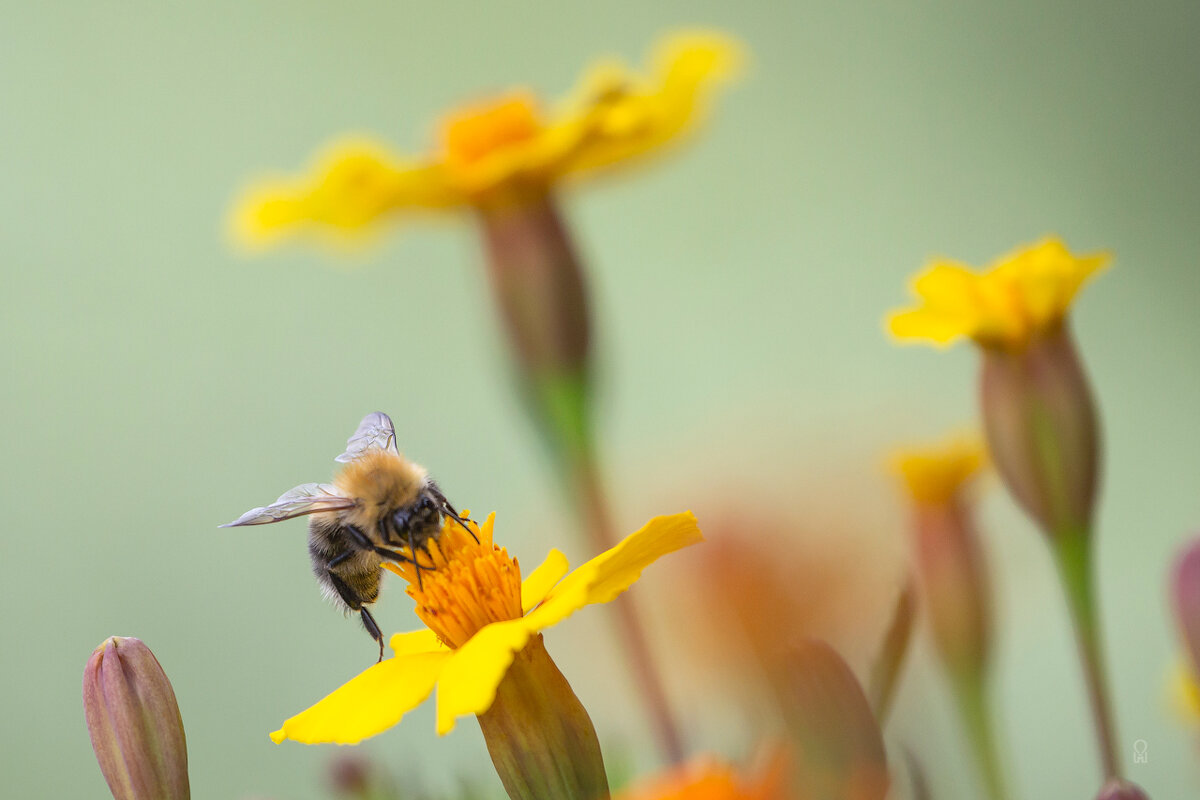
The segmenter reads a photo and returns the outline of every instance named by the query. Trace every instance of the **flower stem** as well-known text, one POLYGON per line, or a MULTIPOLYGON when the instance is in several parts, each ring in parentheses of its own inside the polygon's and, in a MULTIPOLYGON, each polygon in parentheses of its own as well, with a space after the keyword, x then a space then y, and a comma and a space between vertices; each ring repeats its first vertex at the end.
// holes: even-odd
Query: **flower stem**
POLYGON ((1115 731, 1109 699, 1106 673, 1100 638, 1100 629, 1091 568, 1090 536, 1086 529, 1073 529, 1057 533, 1053 538, 1054 551, 1060 576, 1070 610, 1094 721, 1104 776, 1108 779, 1121 778, 1121 770, 1115 747, 1115 731))
MULTIPOLYGON (((562 469, 567 492, 582 518, 588 540, 594 550, 601 552, 615 546, 620 539, 613 526, 592 436, 589 411, 590 383, 585 372, 573 374, 544 376, 531 385, 534 415, 547 439, 554 457, 562 469)), ((681 734, 650 650, 649 641, 636 606, 628 593, 609 604, 616 616, 617 632, 623 645, 634 679, 664 757, 671 763, 682 763, 685 755, 681 734)))
MULTIPOLYGON (((681 763, 684 758, 682 739, 659 673, 655 666, 645 631, 632 597, 626 593, 611 604, 614 610, 619 636, 624 645, 633 675, 649 714, 663 754, 672 763, 681 763)), ((602 552, 615 545, 619 540, 611 524, 609 512, 598 469, 594 458, 586 458, 575 465, 573 479, 575 499, 582 511, 588 536, 594 549, 602 552)))
POLYGON ((992 800, 1004 800, 1007 796, 1004 775, 995 738, 994 725, 988 702, 984 676, 976 671, 971 674, 965 674, 953 681, 959 709, 988 797, 992 800))

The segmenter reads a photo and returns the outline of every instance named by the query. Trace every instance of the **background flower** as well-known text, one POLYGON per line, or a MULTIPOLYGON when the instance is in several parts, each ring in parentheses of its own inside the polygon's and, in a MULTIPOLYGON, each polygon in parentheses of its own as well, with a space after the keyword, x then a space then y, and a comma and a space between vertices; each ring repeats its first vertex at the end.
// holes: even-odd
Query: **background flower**
MULTIPOLYGON (((11 571, 0 587, 7 633, 27 654, 0 662, 0 705, 23 725, 0 727, 0 765, 10 790, 31 796, 94 797, 105 791, 80 721, 79 665, 106 634, 137 631, 169 668, 187 725, 192 785, 206 796, 316 800, 322 763, 305 747, 273 747, 261 734, 364 665, 362 636, 314 593, 301 530, 214 531, 225 509, 248 508, 279 492, 272 479, 327 474, 329 457, 312 443, 343 440, 345 421, 380 407, 393 412, 406 450, 474 508, 499 508, 521 554, 561 548, 578 564, 596 552, 564 543, 572 520, 546 506, 546 477, 516 403, 491 391, 507 374, 472 243, 457 229, 386 238, 375 262, 347 271, 302 251, 251 264, 231 256, 220 236, 232 186, 263 166, 300 167, 318 144, 347 129, 386 132, 395 152, 420 153, 448 99, 525 83, 548 98, 572 86, 589 54, 609 52, 638 67, 657 33, 682 23, 733 31, 754 55, 753 69, 708 120, 700 145, 629 180, 571 196, 569 212, 594 263, 595 297, 607 320, 600 377, 614 387, 598 411, 620 530, 628 532, 662 507, 657 486, 693 464, 716 486, 740 493, 765 482, 789 491, 817 485, 831 458, 925 432, 969 409, 968 350, 896 352, 878 333, 878 312, 902 301, 905 276, 939 251, 976 265, 1052 229, 1074 247, 1105 246, 1122 264, 1089 287, 1071 317, 1104 400, 1108 452, 1101 586, 1123 733, 1150 741, 1152 762, 1132 778, 1160 797, 1189 797, 1195 753, 1158 702, 1163 668, 1179 651, 1157 585, 1196 513, 1197 396, 1200 176, 1192 77, 1200 71, 1195 4, 1008 3, 925 7, 849 4, 444 3, 415 12, 403 3, 213 2, 188 4, 18 4, 0 30, 6 147, 0 149, 6 386, 0 394, 1 489, 9 532, 0 549, 11 571)), ((1039 540, 997 535, 998 585, 1009 585, 1000 619, 1000 702, 1022 746, 1021 796, 1092 797, 1097 787, 1061 767, 1093 757, 1077 726, 1085 707, 1045 675, 1074 675, 1074 653, 1046 646, 1070 636, 1039 540)), ((467 730, 436 740, 431 706, 367 750, 405 777, 419 767, 432 795, 489 770, 482 740, 467 730)), ((910 668, 887 730, 914 744, 942 798, 965 780, 949 714, 910 668)), ((593 714, 649 769, 644 728, 622 697, 593 714)), ((582 656, 554 653, 583 699, 599 696, 620 664, 582 656)), ((388 631, 416 627, 399 580, 386 580, 377 615, 388 631)), ((697 708, 697 745, 736 756, 745 731, 705 723, 697 708)), ((1024 517, 994 493, 982 525, 994 532, 1025 529, 1024 517)), ((584 613, 556 628, 549 646, 591 637, 600 614, 584 613)), ((648 609, 662 622, 677 598, 648 609)))

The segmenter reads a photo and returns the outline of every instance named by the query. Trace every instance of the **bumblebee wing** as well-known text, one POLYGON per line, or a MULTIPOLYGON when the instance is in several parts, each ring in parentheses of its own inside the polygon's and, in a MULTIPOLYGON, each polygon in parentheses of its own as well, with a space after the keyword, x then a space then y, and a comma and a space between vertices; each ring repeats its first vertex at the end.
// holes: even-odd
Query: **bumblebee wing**
POLYGON ((266 524, 277 522, 308 514, 347 508, 356 504, 353 499, 343 496, 336 487, 327 484, 307 483, 296 487, 283 494, 272 505, 251 509, 237 519, 219 527, 231 527, 266 524))
POLYGON ((366 452, 373 449, 388 450, 398 455, 394 425, 389 417, 381 412, 375 412, 365 417, 347 443, 346 451, 334 459, 338 462, 351 462, 366 452))

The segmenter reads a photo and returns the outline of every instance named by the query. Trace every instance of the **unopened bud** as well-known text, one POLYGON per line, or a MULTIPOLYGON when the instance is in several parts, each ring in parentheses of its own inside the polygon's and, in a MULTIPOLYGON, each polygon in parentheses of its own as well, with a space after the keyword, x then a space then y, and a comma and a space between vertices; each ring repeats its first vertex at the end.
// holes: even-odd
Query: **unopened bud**
POLYGON ((1171 589, 1171 601, 1193 674, 1200 676, 1200 539, 1196 539, 1185 548, 1178 558, 1174 570, 1171 589))
POLYGON ((977 534, 972 528, 969 512, 963 503, 954 503, 937 506, 921 506, 914 510, 914 524, 916 560, 932 634, 939 654, 950 674, 957 679, 980 676, 985 672, 990 648, 991 620, 987 572, 977 534))
POLYGON ((83 678, 83 704, 93 747, 102 771, 115 800, 187 800, 190 796, 184 728, 171 684, 152 652, 137 638, 111 637, 96 648, 86 666, 83 678))
POLYGON ((788 692, 784 711, 797 748, 797 785, 804 787, 808 798, 853 798, 857 800, 884 800, 888 793, 890 781, 882 734, 865 695, 852 671, 832 647, 822 641, 810 639, 800 643, 792 654, 788 692))
POLYGON ((1095 800, 1149 800, 1149 796, 1139 787, 1127 781, 1119 779, 1114 779, 1105 784, 1095 800))
POLYGON ((999 474, 1017 501, 1053 538, 1082 532, 1090 527, 1094 505, 1099 461, 1099 434, 1091 391, 1065 322, 1021 348, 984 347, 981 392, 984 423, 991 455, 999 474))
POLYGON ((353 755, 340 755, 329 764, 329 783, 333 794, 337 797, 346 797, 350 798, 369 797, 372 781, 372 770, 370 762, 361 756, 353 755))

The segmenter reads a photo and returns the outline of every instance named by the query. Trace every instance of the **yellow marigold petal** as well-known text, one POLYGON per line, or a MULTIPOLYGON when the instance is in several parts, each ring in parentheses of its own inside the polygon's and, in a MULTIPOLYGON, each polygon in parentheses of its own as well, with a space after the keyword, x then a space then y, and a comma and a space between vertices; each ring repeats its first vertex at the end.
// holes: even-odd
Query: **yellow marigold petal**
POLYGON ((915 278, 912 282, 912 291, 928 308, 949 311, 972 307, 978 303, 977 276, 964 265, 949 261, 934 263, 915 278))
POLYGON ((912 499, 919 504, 941 504, 951 501, 962 489, 983 467, 986 462, 986 449, 982 440, 978 435, 957 434, 934 444, 898 449, 889 460, 893 471, 901 477, 912 499))
POLYGON ((285 738, 308 744, 323 743, 354 744, 384 731, 398 723, 404 715, 427 698, 452 655, 450 651, 392 658, 372 666, 311 707, 285 721, 281 729, 271 734, 272 740, 280 744, 285 738))
POLYGON ((394 634, 389 641, 389 645, 393 651, 395 656, 403 656, 426 653, 447 652, 448 648, 443 644, 433 630, 427 628, 416 631, 394 634))
POLYGON ((1016 349, 1024 348, 1032 338, 1055 327, 1064 317, 1082 285, 1110 261, 1106 253, 1074 256, 1059 239, 1051 237, 1002 257, 981 273, 954 262, 935 263, 913 280, 912 289, 919 302, 917 307, 889 314, 888 328, 897 339, 923 339, 942 346, 962 336, 970 336, 982 345, 1016 349))
POLYGON ((516 652, 520 651, 536 631, 526 617, 508 621, 493 623, 479 631, 465 644, 453 652, 453 656, 442 671, 438 683, 436 720, 437 735, 444 735, 453 730, 457 717, 469 714, 480 714, 488 710, 495 698, 496 690, 512 662, 516 652))
POLYGON ((381 144, 365 139, 347 139, 333 144, 321 155, 307 175, 292 179, 269 178, 256 182, 246 189, 235 204, 230 223, 231 234, 236 244, 252 249, 264 248, 293 235, 315 235, 333 243, 345 243, 375 232, 379 224, 399 209, 444 208, 463 202, 446 184, 442 168, 434 164, 416 164, 397 157, 381 144))
POLYGON ((611 549, 578 567, 553 588, 542 603, 525 617, 535 630, 541 630, 559 622, 586 605, 609 602, 638 580, 644 568, 662 556, 703 540, 696 518, 690 511, 672 515, 656 517, 611 549))
POLYGON ((551 590, 569 570, 569 564, 565 555, 557 549, 552 549, 541 565, 537 568, 523 581, 521 589, 521 597, 522 611, 526 613, 541 602, 551 590))
POLYGON ((947 346, 962 337, 971 335, 974 327, 970 319, 963 316, 918 309, 919 310, 892 312, 887 321, 887 327, 892 336, 899 340, 927 340, 938 346, 947 346))
POLYGON ((706 114, 714 89, 734 76, 742 61, 741 46, 733 39, 715 32, 684 32, 667 37, 656 46, 652 59, 653 75, 644 78, 612 61, 601 62, 585 75, 573 97, 565 103, 553 126, 560 134, 567 130, 579 144, 561 165, 561 173, 588 171, 633 158, 666 145, 691 129, 706 114))
POLYGON ((1200 722, 1200 683, 1184 660, 1180 658, 1172 669, 1169 681, 1170 704, 1180 718, 1190 723, 1200 722))

